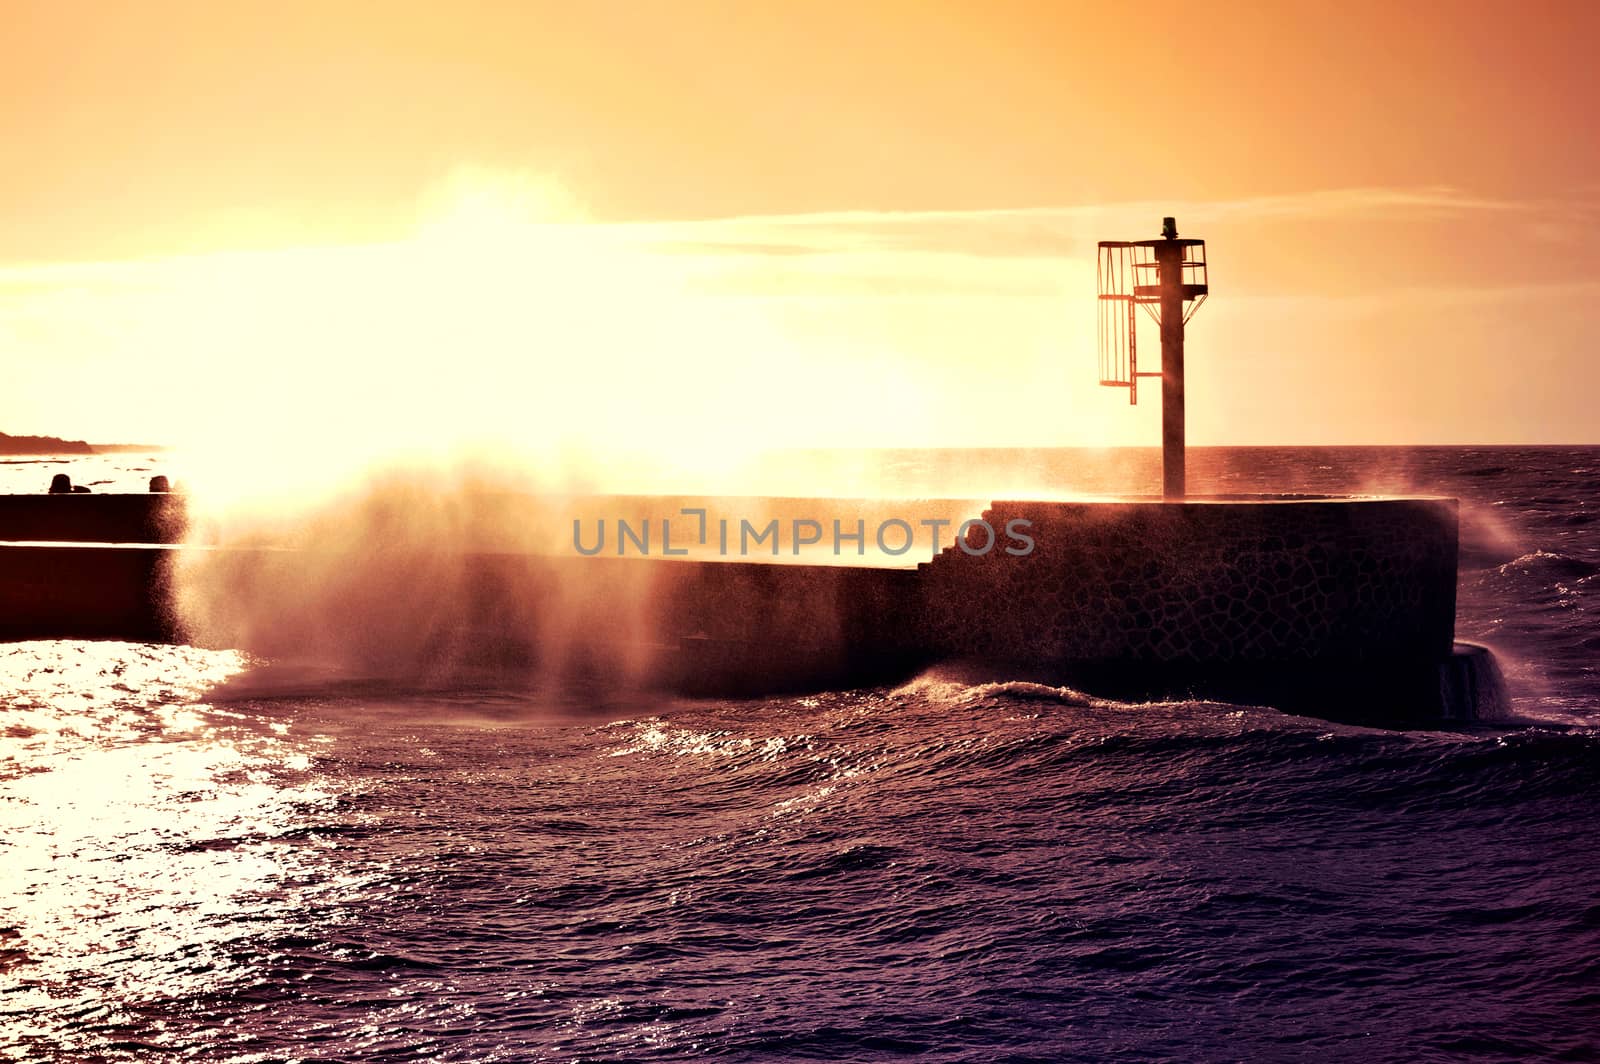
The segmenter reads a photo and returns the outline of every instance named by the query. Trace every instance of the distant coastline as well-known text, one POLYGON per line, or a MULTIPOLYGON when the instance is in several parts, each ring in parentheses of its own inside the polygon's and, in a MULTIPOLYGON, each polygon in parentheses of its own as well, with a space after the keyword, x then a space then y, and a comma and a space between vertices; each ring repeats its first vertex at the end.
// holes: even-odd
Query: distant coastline
POLYGON ((139 443, 97 443, 89 445, 91 452, 99 454, 119 453, 164 452, 169 449, 166 445, 139 443))
POLYGON ((84 455, 166 450, 164 446, 147 444, 90 444, 81 440, 69 440, 48 436, 12 435, 0 432, 0 455, 84 455))

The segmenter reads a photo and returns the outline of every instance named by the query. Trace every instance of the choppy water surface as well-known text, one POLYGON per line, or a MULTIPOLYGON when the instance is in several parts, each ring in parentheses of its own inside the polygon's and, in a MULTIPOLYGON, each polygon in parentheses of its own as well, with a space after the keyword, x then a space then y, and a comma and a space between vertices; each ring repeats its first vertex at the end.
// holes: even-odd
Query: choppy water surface
POLYGON ((1218 490, 1398 488, 1459 494, 1465 509, 1460 635, 1493 643, 1512 678, 1522 719, 1467 733, 1363 730, 1227 703, 1129 705, 1017 682, 935 671, 900 687, 765 700, 598 703, 579 694, 476 689, 428 692, 279 671, 228 652, 110 643, 0 644, 0 1053, 32 1060, 417 1060, 884 1059, 914 1054, 935 1060, 1579 1060, 1600 1056, 1600 900, 1592 835, 1600 808, 1600 636, 1588 613, 1600 560, 1593 510, 1600 449, 1199 452, 1196 473, 1218 490))

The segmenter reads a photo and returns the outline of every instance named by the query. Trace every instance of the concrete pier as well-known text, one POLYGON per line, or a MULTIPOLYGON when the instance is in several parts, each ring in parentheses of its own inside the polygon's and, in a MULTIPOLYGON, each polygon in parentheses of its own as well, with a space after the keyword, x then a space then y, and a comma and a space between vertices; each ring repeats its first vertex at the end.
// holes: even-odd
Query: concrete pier
MULTIPOLYGON (((435 628, 427 637, 535 662, 559 652, 564 662, 624 663, 630 678, 693 693, 754 693, 896 679, 934 662, 958 660, 1119 697, 1212 697, 1382 722, 1472 715, 1483 670, 1468 671, 1453 650, 1458 528, 1456 502, 1445 498, 1238 497, 994 502, 981 516, 996 532, 1023 521, 1032 549, 977 551, 981 528, 920 565, 897 568, 649 557, 611 558, 490 551, 458 552, 441 589, 439 559, 413 549, 349 558, 314 551, 210 550, 204 558, 226 601, 247 602, 257 588, 282 586, 312 569, 316 588, 361 615, 364 603, 394 619, 425 609, 435 628), (358 567, 368 584, 340 590, 342 575, 358 567)), ((165 496, 0 497, 0 584, 0 637, 186 638, 171 601, 173 568, 187 547, 17 541, 16 528, 89 537, 92 521, 70 508, 92 500, 103 506, 107 537, 143 529, 169 538, 182 522, 165 496)), ((286 601, 271 631, 302 636, 310 623, 347 624, 345 617, 296 618, 305 603, 286 601)), ((386 636, 363 615, 375 641, 386 636)))

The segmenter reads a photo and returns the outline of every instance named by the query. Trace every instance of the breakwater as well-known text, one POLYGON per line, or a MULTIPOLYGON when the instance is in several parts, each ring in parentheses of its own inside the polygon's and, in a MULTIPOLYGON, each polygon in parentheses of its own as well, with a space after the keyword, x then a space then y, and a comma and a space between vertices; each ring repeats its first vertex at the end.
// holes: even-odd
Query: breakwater
MULTIPOLYGON (((957 660, 1128 697, 1202 696, 1264 702, 1369 719, 1473 714, 1451 683, 1458 537, 1456 503, 1450 499, 1281 496, 995 502, 935 557, 916 566, 765 561, 666 557, 592 557, 451 545, 448 566, 427 546, 370 544, 357 558, 345 551, 178 547, 183 523, 172 496, 0 496, 0 634, 7 638, 66 636, 181 640, 196 636, 176 597, 178 566, 198 559, 218 600, 233 604, 250 623, 234 631, 266 653, 291 653, 293 638, 352 625, 365 633, 364 653, 399 648, 408 661, 436 661, 442 654, 516 661, 698 693, 748 693, 887 680, 933 662, 957 660), (998 529, 1026 529, 1028 551, 1005 551, 976 541, 998 529), (316 597, 303 588, 253 612, 251 602, 309 572, 316 597), (91 544, 97 530, 86 504, 100 507, 102 540, 144 532, 145 545, 91 544)), ((924 501, 922 513, 960 512, 956 502, 924 501)), ((664 516, 695 500, 660 500, 664 516)), ((633 499, 634 512, 649 513, 648 500, 633 499)))

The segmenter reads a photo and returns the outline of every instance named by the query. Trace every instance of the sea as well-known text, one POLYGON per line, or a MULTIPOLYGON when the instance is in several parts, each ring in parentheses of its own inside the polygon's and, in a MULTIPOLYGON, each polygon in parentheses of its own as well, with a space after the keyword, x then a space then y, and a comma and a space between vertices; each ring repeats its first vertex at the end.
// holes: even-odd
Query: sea
MULTIPOLYGON (((1491 647, 1513 697, 1507 717, 1475 725, 1405 730, 1347 726, 1258 706, 1192 700, 1132 705, 1084 691, 934 669, 894 685, 735 701, 595 694, 487 681, 443 689, 312 672, 272 685, 272 665, 232 648, 60 640, 0 644, 0 1058, 24 1061, 1402 1061, 1597 1060, 1600 1049, 1600 447, 1195 448, 1188 461, 1194 491, 1421 492, 1461 499, 1462 547, 1457 637, 1491 647)), ((1149 490, 1156 454, 1064 451, 878 452, 868 459, 929 492, 978 493, 987 470, 1021 468, 1055 491, 1149 490)), ((6 461, 0 491, 40 491, 58 470, 97 490, 141 490, 162 454, 6 461)))

